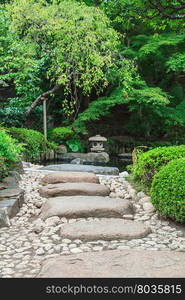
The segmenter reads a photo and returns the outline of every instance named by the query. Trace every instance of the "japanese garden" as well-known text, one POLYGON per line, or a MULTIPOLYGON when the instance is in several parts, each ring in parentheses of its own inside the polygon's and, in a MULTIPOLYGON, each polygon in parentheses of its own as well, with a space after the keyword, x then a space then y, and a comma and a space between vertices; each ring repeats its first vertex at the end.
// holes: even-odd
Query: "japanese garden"
POLYGON ((147 277, 185 277, 185 2, 177 0, 10 0, 0 2, 0 278, 52 278, 147 277))

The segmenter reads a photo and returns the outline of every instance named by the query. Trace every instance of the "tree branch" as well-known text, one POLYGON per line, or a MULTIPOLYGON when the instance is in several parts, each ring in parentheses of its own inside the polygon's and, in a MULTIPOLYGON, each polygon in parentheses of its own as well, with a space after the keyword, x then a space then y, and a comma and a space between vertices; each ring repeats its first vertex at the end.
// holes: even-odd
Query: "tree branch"
POLYGON ((25 114, 26 118, 39 103, 41 101, 43 101, 47 99, 49 95, 50 95, 56 92, 60 87, 60 85, 55 85, 52 89, 38 96, 36 99, 31 105, 26 112, 25 114))
POLYGON ((179 6, 177 5, 163 5, 160 0, 148 0, 149 4, 153 9, 157 10, 162 17, 168 19, 174 20, 181 19, 185 19, 185 2, 181 1, 179 1, 179 6))

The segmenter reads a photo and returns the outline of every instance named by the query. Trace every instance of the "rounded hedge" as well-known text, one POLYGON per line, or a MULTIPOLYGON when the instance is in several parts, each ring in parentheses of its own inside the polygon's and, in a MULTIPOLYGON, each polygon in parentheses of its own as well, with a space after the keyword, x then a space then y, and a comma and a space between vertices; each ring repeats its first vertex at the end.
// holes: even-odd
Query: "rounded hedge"
POLYGON ((165 166, 154 176, 152 184, 151 193, 151 200, 155 208, 159 211, 162 216, 168 217, 176 221, 181 223, 185 223, 185 157, 180 159, 174 160, 169 163, 165 166))
POLYGON ((9 135, 5 129, 1 128, 0 129, 0 156, 1 156, 5 163, 9 164, 11 162, 15 162, 19 160, 22 148, 21 146, 17 144, 17 140, 13 138, 9 135))
POLYGON ((7 129, 8 133, 20 143, 22 143, 24 146, 24 152, 28 158, 38 159, 42 153, 43 154, 48 149, 53 149, 54 145, 45 140, 44 135, 40 132, 35 130, 23 128, 20 128, 12 127, 7 129))
POLYGON ((9 136, 7 132, 4 128, 0 127, 0 179, 5 176, 10 167, 11 167, 12 163, 18 162, 20 159, 21 152, 23 148, 22 147, 22 146, 17 144, 17 140, 14 139, 10 136, 9 136))
POLYGON ((58 144, 62 144, 63 143, 67 140, 72 138, 74 135, 74 134, 73 130, 69 127, 57 127, 48 131, 48 136, 50 140, 58 144))
POLYGON ((185 144, 180 146, 159 147, 143 153, 139 155, 137 161, 134 165, 132 171, 133 169, 133 175, 135 180, 137 181, 141 181, 146 187, 150 187, 152 182, 153 177, 163 166, 167 164, 172 160, 179 158, 185 157, 185 144))

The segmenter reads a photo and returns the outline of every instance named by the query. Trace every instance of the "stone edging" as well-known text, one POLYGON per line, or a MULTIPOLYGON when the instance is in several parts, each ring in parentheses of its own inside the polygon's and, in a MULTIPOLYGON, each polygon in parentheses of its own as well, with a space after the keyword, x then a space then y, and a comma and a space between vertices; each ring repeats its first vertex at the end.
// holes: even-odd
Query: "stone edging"
POLYGON ((9 226, 10 226, 10 218, 14 217, 19 211, 24 201, 24 192, 23 190, 19 188, 19 180, 21 179, 18 173, 14 171, 12 173, 11 171, 11 176, 7 177, 3 180, 3 189, 0 190, 0 227, 9 226))

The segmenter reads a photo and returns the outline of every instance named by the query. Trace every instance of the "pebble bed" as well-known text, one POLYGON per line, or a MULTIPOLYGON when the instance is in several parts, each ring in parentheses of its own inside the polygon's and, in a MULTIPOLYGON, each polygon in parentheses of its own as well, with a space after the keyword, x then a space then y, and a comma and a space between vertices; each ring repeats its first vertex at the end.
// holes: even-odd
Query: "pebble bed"
MULTIPOLYGON (((152 232, 146 238, 127 240, 118 240, 106 241, 100 240, 89 242, 84 242, 77 240, 62 239, 59 235, 60 228, 63 223, 85 222, 97 218, 77 219, 72 219, 60 218, 57 216, 51 217, 43 222, 39 217, 41 206, 47 200, 39 196, 38 190, 40 186, 40 179, 48 173, 35 172, 33 169, 26 171, 21 180, 20 186, 25 192, 25 202, 17 215, 11 219, 11 227, 0 228, 0 278, 32 278, 36 277, 40 270, 43 261, 61 255, 67 255, 90 251, 99 251, 113 249, 138 249, 160 251, 160 250, 185 251, 185 238, 182 230, 177 230, 169 221, 162 218, 155 211, 148 197, 143 192, 137 193, 126 179, 126 172, 121 173, 120 176, 99 176, 100 183, 108 186, 111 191, 110 197, 118 197, 124 199, 128 199, 133 203, 134 209, 133 215, 124 215, 123 218, 138 221, 142 221, 151 228, 152 232)), ((34 166, 36 170, 39 166, 34 166)))

